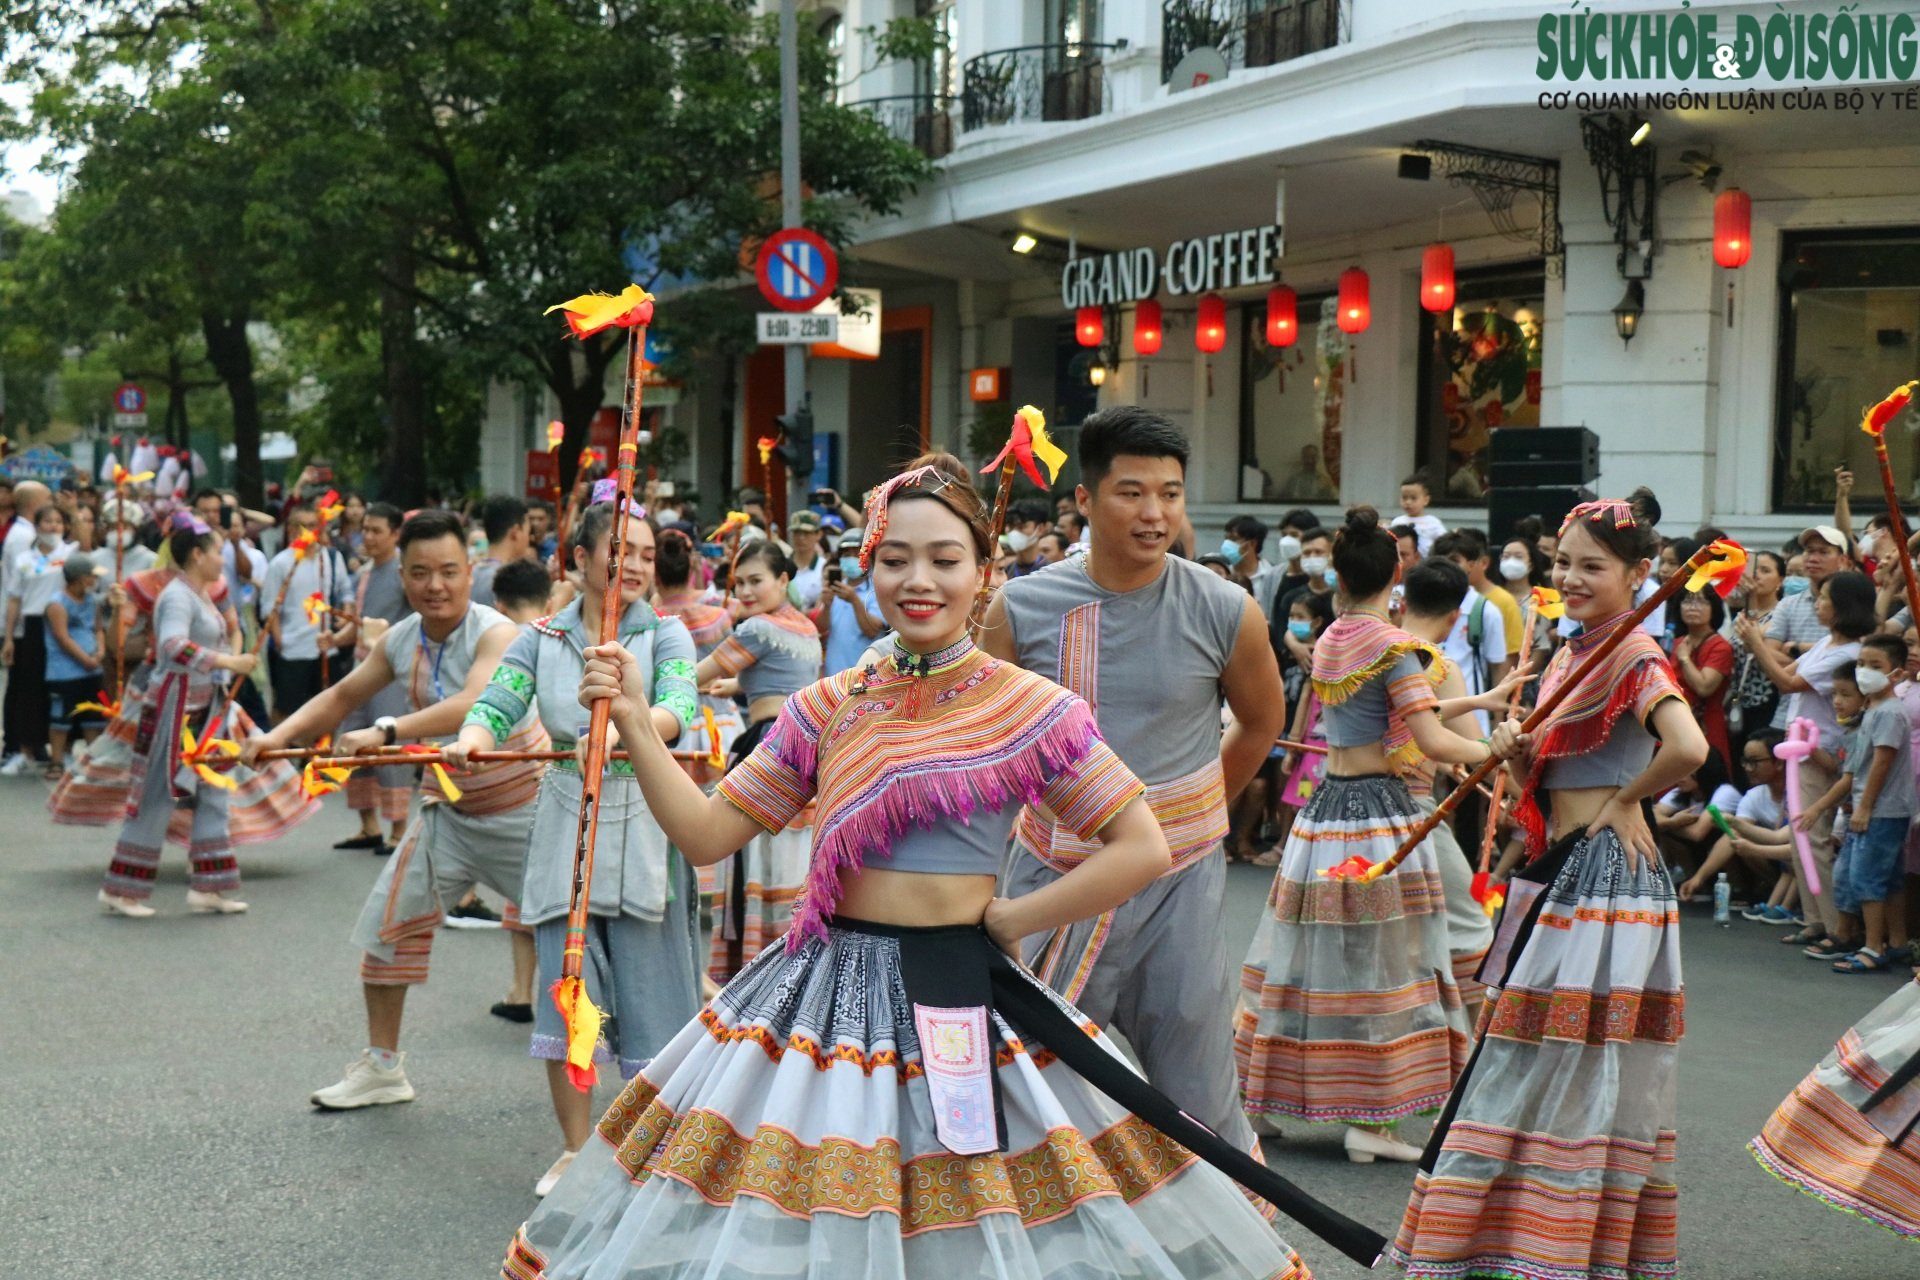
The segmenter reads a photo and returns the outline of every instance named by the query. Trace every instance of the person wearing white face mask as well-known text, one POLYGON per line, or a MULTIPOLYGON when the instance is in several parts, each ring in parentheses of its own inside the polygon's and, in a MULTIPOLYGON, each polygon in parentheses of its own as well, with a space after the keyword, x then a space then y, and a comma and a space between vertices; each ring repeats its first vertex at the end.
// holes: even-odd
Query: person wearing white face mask
POLYGON ((1039 538, 1052 526, 1046 505, 1041 499, 1022 499, 1009 506, 1006 519, 1006 531, 1001 538, 1006 550, 1013 553, 1014 559, 1006 571, 1009 578, 1021 577, 1045 567, 1047 562, 1039 555, 1039 538))

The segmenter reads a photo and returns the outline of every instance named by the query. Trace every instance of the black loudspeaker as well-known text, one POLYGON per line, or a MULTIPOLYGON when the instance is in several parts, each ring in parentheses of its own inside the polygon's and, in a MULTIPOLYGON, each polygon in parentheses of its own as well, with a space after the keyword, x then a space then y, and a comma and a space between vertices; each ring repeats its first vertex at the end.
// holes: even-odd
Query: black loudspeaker
POLYGON ((1492 433, 1488 456, 1490 487, 1573 486, 1591 484, 1600 474, 1598 436, 1586 427, 1548 428, 1499 428, 1492 433))
POLYGON ((1491 547, 1496 558, 1501 547, 1512 538, 1515 522, 1527 516, 1537 517, 1547 533, 1556 533, 1570 510, 1581 503, 1594 500, 1596 495, 1589 489, 1577 486, 1500 487, 1497 483, 1488 493, 1488 531, 1491 547))

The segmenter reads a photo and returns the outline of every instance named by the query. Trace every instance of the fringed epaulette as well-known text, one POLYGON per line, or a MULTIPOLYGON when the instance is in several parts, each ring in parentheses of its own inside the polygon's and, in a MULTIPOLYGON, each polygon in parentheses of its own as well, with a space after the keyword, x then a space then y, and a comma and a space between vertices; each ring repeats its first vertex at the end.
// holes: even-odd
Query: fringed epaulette
POLYGON ((1434 646, 1378 619, 1350 613, 1330 625, 1315 644, 1311 679, 1315 692, 1325 705, 1340 705, 1408 654, 1418 655, 1427 666, 1440 654, 1434 646))
MULTIPOLYGON (((944 819, 968 822, 976 811, 998 811, 1010 805, 1038 803, 1050 779, 1080 763, 1099 735, 1088 704, 1051 682, 981 656, 938 687, 939 715, 913 723, 922 732, 901 734, 902 687, 908 676, 857 687, 852 681, 837 686, 844 700, 830 711, 817 747, 819 768, 811 868, 795 909, 790 945, 821 934, 839 896, 843 875, 860 868, 869 854, 887 854, 896 839, 911 828, 929 829, 944 819)), ((775 748, 790 767, 803 768, 803 743, 782 741, 775 748)), ((795 705, 836 685, 828 679, 790 702, 788 711, 810 716, 814 708, 795 705)))

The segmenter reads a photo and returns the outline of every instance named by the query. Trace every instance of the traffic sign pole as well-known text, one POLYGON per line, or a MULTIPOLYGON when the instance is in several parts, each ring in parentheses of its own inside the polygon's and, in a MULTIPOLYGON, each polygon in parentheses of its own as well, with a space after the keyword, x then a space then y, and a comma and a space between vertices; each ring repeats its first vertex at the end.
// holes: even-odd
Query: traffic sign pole
MULTIPOLYGON (((780 15, 781 140, 782 223, 785 229, 801 228, 800 130, 797 37, 797 0, 782 0, 780 15)), ((806 402, 807 348, 795 343, 786 347, 784 368, 787 412, 792 413, 806 402)), ((810 474, 789 474, 788 517, 805 506, 811 479, 810 474)))

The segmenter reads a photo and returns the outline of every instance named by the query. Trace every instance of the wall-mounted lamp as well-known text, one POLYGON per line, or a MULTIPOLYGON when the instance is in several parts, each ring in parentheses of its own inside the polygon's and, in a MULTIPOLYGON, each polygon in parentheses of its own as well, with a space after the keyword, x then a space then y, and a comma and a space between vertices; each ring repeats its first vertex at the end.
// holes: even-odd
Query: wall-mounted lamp
POLYGON ((1030 254, 1039 243, 1036 237, 1028 233, 1020 232, 1014 236, 1009 245, 1010 251, 1015 254, 1024 256, 1030 254))
POLYGON ((1637 326, 1644 312, 1644 289, 1640 279, 1630 279, 1621 299, 1612 310, 1618 336, 1623 340, 1623 344, 1630 344, 1637 332, 1637 326))

